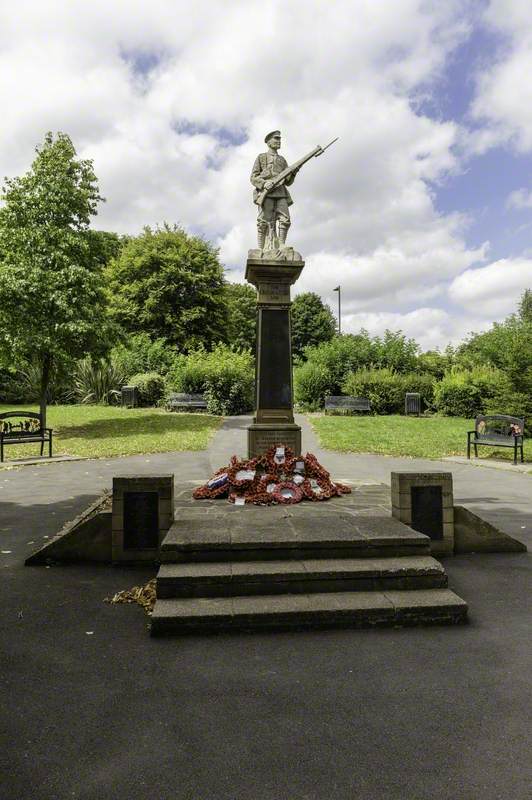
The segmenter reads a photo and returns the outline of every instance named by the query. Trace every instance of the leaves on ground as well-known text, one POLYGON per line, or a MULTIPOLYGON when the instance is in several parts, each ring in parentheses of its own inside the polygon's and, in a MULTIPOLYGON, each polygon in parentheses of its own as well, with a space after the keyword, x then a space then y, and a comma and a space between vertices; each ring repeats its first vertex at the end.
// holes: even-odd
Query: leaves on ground
POLYGON ((130 604, 135 603, 143 607, 148 615, 151 615, 156 599, 156 579, 155 577, 142 586, 135 586, 130 589, 119 591, 111 598, 105 598, 104 602, 115 604, 130 604))

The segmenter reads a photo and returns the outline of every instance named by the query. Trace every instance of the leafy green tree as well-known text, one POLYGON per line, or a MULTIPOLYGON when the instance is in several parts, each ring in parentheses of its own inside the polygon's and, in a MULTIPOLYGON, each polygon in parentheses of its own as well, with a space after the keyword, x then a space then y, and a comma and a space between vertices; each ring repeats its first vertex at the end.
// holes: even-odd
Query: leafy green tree
POLYGON ((419 347, 414 339, 408 339, 403 335, 402 331, 395 331, 386 330, 383 337, 374 337, 373 342, 375 350, 374 358, 375 360, 375 365, 381 368, 388 368, 400 373, 414 371, 416 367, 416 359, 419 347))
POLYGON ((441 379, 445 373, 450 369, 452 365, 451 360, 447 354, 440 353, 439 350, 430 350, 419 354, 417 358, 417 371, 423 373, 429 374, 437 379, 441 379))
POLYGON ((336 334, 336 320, 329 306, 324 304, 318 294, 310 292, 306 292, 295 297, 291 307, 292 350, 295 356, 299 357, 303 356, 305 347, 312 347, 331 340, 336 334))
POLYGON ((188 235, 181 227, 165 225, 154 230, 146 226, 141 235, 132 238, 125 244, 117 258, 112 259, 106 271, 108 279, 110 308, 113 319, 128 333, 147 333, 152 340, 162 338, 180 350, 190 350, 202 345, 209 349, 218 342, 226 339, 227 312, 224 296, 224 278, 217 251, 211 244, 198 237, 188 235))
POLYGON ((526 289, 521 298, 519 303, 518 310, 519 318, 524 322, 532 323, 532 289, 526 289))
POLYGON ((226 283, 224 288, 225 300, 227 306, 228 320, 226 342, 235 349, 250 349, 255 351, 257 295, 256 290, 249 284, 226 283))
POLYGON ((343 384, 348 374, 359 369, 372 366, 375 361, 375 349, 373 343, 366 330, 361 330, 359 334, 348 334, 335 337, 329 341, 314 347, 306 347, 305 358, 320 369, 301 374, 315 378, 321 386, 328 385, 328 393, 335 395, 341 394, 343 384))
POLYGON ((91 243, 94 256, 97 262, 103 267, 107 265, 112 258, 116 258, 120 253, 122 248, 129 240, 130 236, 121 236, 113 232, 97 230, 91 230, 91 243))
POLYGON ((514 391, 532 395, 532 324, 530 307, 531 301, 530 291, 526 290, 522 296, 518 313, 511 314, 501 323, 494 323, 490 329, 482 333, 472 333, 456 350, 456 362, 459 367, 469 369, 478 366, 494 366, 509 376, 514 391))
POLYGON ((95 242, 89 223, 102 199, 91 160, 78 160, 72 140, 64 133, 48 133, 42 145, 36 148, 37 155, 29 171, 24 176, 5 180, 1 195, 4 205, 0 209, 0 357, 4 363, 12 365, 25 358, 37 363, 40 371, 40 407, 45 424, 48 389, 53 370, 71 359, 104 351, 110 330, 106 321, 103 276, 99 261, 95 254, 95 242))

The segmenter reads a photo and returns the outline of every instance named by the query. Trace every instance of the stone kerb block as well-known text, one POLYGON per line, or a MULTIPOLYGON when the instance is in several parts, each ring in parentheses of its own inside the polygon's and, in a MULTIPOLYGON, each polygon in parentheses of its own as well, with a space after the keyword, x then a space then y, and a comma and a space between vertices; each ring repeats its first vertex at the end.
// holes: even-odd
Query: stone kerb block
POLYGON ((433 472, 391 472, 391 483, 392 515, 401 522, 430 537, 431 541, 431 552, 437 555, 454 553, 454 508, 452 472, 433 472))
POLYGON ((112 561, 133 563, 158 560, 160 544, 174 520, 174 474, 156 476, 138 475, 114 476, 113 481, 112 518, 112 561))

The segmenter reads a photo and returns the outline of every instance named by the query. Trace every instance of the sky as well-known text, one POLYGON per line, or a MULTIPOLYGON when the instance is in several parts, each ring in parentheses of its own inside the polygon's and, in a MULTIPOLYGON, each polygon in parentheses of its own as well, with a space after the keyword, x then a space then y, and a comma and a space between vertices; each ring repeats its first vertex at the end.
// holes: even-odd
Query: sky
POLYGON ((289 163, 337 136, 340 140, 321 157, 303 166, 292 187, 292 225, 287 242, 302 254, 307 264, 293 292, 315 291, 337 313, 337 285, 342 295, 343 332, 401 330, 425 349, 442 348, 513 313, 524 290, 532 287, 532 15, 529 0, 196 0, 16 0, 0 0, 0 176, 26 173, 47 131, 69 133, 80 157, 92 159, 104 198, 94 228, 138 235, 145 225, 177 224, 216 243, 229 281, 243 282, 247 250, 256 246, 256 214, 249 177, 255 156, 265 150, 264 135, 271 130, 282 130, 282 153, 289 163))

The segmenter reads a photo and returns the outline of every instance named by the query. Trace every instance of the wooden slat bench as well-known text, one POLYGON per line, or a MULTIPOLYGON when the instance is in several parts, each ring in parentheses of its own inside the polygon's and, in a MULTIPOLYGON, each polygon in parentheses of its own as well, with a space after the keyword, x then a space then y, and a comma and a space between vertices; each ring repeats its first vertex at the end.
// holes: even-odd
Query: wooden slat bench
POLYGON ((517 464, 517 454, 520 449, 522 463, 524 459, 523 447, 525 419, 506 415, 480 415, 475 418, 475 430, 467 432, 467 458, 470 459, 471 445, 474 447, 475 457, 478 457, 478 445, 494 447, 511 447, 514 451, 514 464, 517 464))
POLYGON ((343 396, 329 396, 325 398, 325 414, 329 411, 346 411, 349 413, 354 411, 361 412, 371 412, 371 405, 369 399, 361 397, 343 396))
POLYGON ((202 394, 173 393, 168 396, 166 403, 167 410, 174 411, 182 409, 189 410, 207 410, 207 402, 202 394))
POLYGON ((41 415, 35 412, 21 411, 13 411, 0 413, 0 462, 4 462, 4 447, 7 445, 12 445, 41 442, 41 456, 43 455, 44 445, 47 442, 49 446, 49 457, 52 458, 52 440, 53 432, 51 428, 43 428, 41 415), (15 423, 15 419, 20 420, 15 423))

